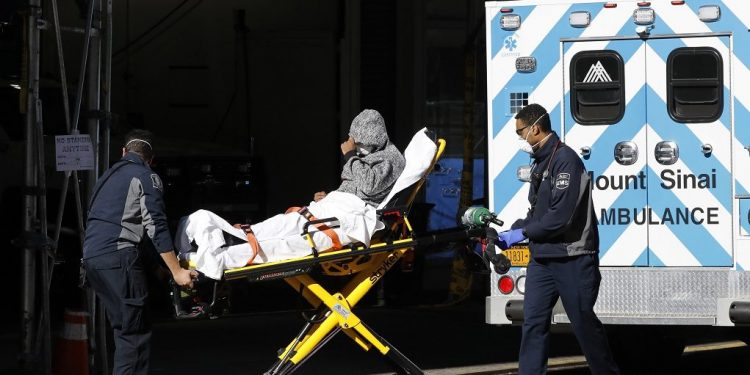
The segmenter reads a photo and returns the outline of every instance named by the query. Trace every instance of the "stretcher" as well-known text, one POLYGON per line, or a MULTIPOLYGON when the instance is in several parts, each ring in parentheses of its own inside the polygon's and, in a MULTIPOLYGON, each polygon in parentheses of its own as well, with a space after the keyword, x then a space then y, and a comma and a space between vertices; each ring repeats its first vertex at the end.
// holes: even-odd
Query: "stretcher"
MULTIPOLYGON (((435 153, 429 166, 415 183, 397 193, 377 212, 380 220, 385 224, 385 229, 376 232, 369 246, 354 244, 340 250, 321 252, 316 249, 309 233, 309 228, 322 223, 333 227, 337 218, 327 218, 308 222, 303 232, 311 246, 311 255, 304 257, 225 270, 222 281, 243 280, 254 282, 282 279, 296 291, 312 306, 315 311, 288 345, 280 350, 278 359, 265 374, 287 374, 293 372, 338 333, 343 332, 365 351, 377 350, 400 374, 423 374, 422 370, 386 340, 371 329, 353 310, 362 299, 402 257, 419 245, 484 236, 484 229, 475 227, 437 234, 416 237, 408 218, 411 205, 430 172, 444 151, 446 142, 439 138, 436 142, 435 153), (308 274, 318 266, 326 276, 350 276, 351 278, 340 291, 330 292, 308 274)), ((213 297, 208 307, 209 312, 216 305, 218 282, 213 285, 213 297)))

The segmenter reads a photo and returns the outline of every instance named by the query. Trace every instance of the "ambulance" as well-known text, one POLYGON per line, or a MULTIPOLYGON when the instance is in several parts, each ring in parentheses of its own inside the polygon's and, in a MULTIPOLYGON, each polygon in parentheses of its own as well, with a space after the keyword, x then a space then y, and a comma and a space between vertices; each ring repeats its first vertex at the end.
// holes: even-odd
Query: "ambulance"
MULTIPOLYGON (((738 326, 750 323, 750 4, 749 0, 617 1, 522 0, 486 3, 486 20, 489 208, 508 224, 525 215, 528 209, 528 183, 519 180, 519 172, 530 163, 529 156, 518 149, 514 115, 528 103, 539 103, 549 111, 553 130, 580 155, 593 181, 593 195, 599 226, 602 281, 595 310, 604 325, 626 326, 639 333, 657 326, 677 328, 672 333, 691 327, 738 326)), ((486 322, 492 324, 510 324, 522 321, 528 248, 520 247, 505 252, 514 266, 505 274, 492 273, 486 305, 486 322)), ((553 313, 553 325, 570 323, 559 301, 553 313)))

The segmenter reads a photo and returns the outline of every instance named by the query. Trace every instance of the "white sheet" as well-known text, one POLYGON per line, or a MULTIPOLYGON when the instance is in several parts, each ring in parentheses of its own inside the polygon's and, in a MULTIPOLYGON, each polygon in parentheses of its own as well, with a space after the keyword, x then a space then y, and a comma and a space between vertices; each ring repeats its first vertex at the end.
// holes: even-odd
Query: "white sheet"
MULTIPOLYGON (((199 210, 181 220, 178 230, 178 237, 175 242, 183 259, 191 259, 195 264, 197 270, 214 279, 220 279, 224 269, 246 266, 254 252, 249 243, 245 242, 247 237, 242 229, 235 228, 219 216, 207 210, 199 210), (244 243, 227 247, 223 231, 237 238, 244 243), (192 253, 191 241, 196 243, 198 250, 192 253)), ((382 227, 376 216, 376 209, 352 194, 333 191, 320 201, 310 203, 308 209, 318 219, 333 217, 338 218, 339 228, 334 229, 342 245, 346 245, 358 240, 368 246, 373 233, 382 227)), ((262 222, 250 226, 262 249, 253 260, 253 264, 271 262, 305 256, 312 253, 308 242, 300 235, 307 220, 297 213, 276 215, 262 222)), ((332 240, 325 234, 309 227, 317 249, 322 251, 332 247, 332 240)))
POLYGON ((426 134, 427 128, 423 128, 415 134, 406 149, 404 155, 406 162, 405 169, 399 177, 388 196, 384 199, 378 207, 379 210, 384 207, 392 198, 396 194, 402 190, 410 186, 415 182, 422 178, 425 172, 432 162, 437 148, 437 146, 426 134))

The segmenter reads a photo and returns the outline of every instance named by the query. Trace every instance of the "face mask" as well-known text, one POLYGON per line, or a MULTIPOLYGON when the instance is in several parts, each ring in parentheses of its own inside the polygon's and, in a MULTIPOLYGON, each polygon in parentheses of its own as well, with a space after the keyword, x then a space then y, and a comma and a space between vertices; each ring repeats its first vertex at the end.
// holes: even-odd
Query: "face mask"
POLYGON ((529 130, 528 130, 525 138, 519 141, 519 149, 522 151, 531 155, 534 151, 534 148, 549 137, 549 135, 535 144, 531 146, 528 142, 528 137, 531 131, 530 128, 537 124, 538 121, 549 113, 545 113, 537 118, 530 126, 528 126, 529 130))
POLYGON ((355 144, 356 146, 357 154, 361 156, 365 156, 370 154, 372 151, 371 152, 371 147, 365 146, 359 144, 355 144))
POLYGON ((528 143, 527 139, 530 132, 530 128, 525 138, 519 140, 519 149, 524 152, 529 154, 533 154, 533 146, 528 143))

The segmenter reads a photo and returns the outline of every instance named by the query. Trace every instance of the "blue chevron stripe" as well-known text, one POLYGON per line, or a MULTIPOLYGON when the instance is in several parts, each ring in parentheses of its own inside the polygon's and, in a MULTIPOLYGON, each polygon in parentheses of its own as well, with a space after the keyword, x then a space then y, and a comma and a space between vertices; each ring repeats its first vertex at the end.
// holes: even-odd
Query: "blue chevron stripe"
MULTIPOLYGON (((629 209, 646 207, 646 190, 629 189, 623 191, 613 203, 610 207, 596 207, 599 220, 600 248, 600 256, 605 255, 618 239, 622 236, 628 225, 606 224, 601 216, 602 210, 610 208, 614 209, 621 208, 625 208, 629 209)), ((646 265, 649 263, 636 263, 632 265, 646 265)), ((645 235, 646 226, 641 226, 643 229, 643 235, 645 235)))
POLYGON ((665 266, 664 262, 651 251, 649 249, 649 253, 648 256, 650 264, 648 264, 652 267, 665 267, 665 266))
POLYGON ((750 200, 746 199, 740 199, 739 202, 739 216, 738 220, 742 228, 746 233, 750 233, 750 211, 750 200))
POLYGON ((636 259, 633 265, 648 265, 649 263, 649 257, 651 253, 651 252, 647 246, 642 252, 640 256, 636 259))
MULTIPOLYGON (((664 224, 690 251, 696 258, 702 266, 732 266, 732 257, 727 254, 720 245, 706 229, 703 225, 680 225, 664 224)), ((654 212, 654 217, 662 217, 658 214, 667 208, 685 207, 684 203, 670 190, 662 189, 650 189, 649 194, 648 201, 654 212)), ((649 168, 648 177, 650 181, 658 181, 659 177, 653 170, 649 168)))
MULTIPOLYGON (((726 210, 732 212, 731 193, 730 195, 731 187, 727 185, 732 179, 731 173, 720 163, 712 158, 707 158, 699 151, 704 142, 699 139, 688 128, 681 124, 675 123, 667 114, 665 110, 651 110, 648 114, 648 118, 652 128, 665 140, 678 140, 680 149, 680 160, 683 161, 692 172, 697 174, 704 173, 710 173, 712 168, 716 170, 717 182, 717 187, 711 190, 717 200, 721 203, 726 210)), ((667 108, 664 103, 649 86, 647 93, 647 97, 655 108, 667 108)), ((729 116, 726 110, 722 117, 729 116)))
MULTIPOLYGON (((616 50, 621 56, 626 63, 630 60, 637 51, 643 44, 643 42, 639 40, 622 40, 620 41, 611 41, 606 45, 604 49, 609 49, 616 50)), ((626 81, 629 77, 625 77, 626 81)))

